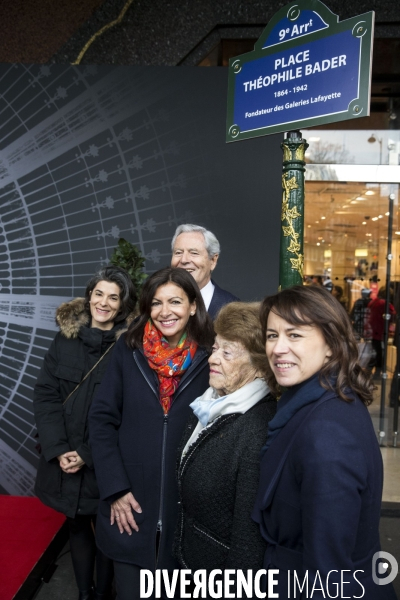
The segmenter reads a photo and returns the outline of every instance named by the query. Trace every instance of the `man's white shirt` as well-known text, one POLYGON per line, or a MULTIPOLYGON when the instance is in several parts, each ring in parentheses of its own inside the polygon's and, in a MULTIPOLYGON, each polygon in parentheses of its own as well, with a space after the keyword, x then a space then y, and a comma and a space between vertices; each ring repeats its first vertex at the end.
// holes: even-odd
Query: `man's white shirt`
POLYGON ((211 280, 210 280, 207 285, 203 287, 200 291, 207 311, 208 311, 214 292, 215 287, 212 282, 211 280))

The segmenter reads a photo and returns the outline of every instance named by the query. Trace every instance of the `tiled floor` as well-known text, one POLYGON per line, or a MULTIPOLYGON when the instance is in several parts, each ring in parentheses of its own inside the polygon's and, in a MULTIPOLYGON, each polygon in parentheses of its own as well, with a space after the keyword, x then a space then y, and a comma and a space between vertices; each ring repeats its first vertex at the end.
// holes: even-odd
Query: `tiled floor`
POLYGON ((369 409, 371 416, 378 438, 382 440, 382 444, 381 449, 384 466, 384 479, 383 502, 396 502, 400 503, 400 435, 397 439, 397 447, 393 447, 394 439, 394 409, 389 406, 389 395, 391 380, 388 378, 386 387, 384 413, 384 417, 382 421, 382 431, 386 434, 380 438, 379 434, 381 426, 380 412, 381 402, 381 382, 377 382, 377 389, 374 394, 374 402, 370 405, 369 409))
POLYGON ((393 447, 385 447, 381 449, 384 466, 384 476, 383 499, 384 502, 393 502, 400 503, 400 447, 395 448, 393 447))

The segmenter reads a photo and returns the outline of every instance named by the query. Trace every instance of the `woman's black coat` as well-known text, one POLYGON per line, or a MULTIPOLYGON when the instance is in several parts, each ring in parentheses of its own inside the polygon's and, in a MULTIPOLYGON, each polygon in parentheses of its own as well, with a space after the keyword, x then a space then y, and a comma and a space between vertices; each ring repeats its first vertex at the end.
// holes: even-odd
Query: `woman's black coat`
POLYGON ((197 419, 193 414, 186 427, 179 452, 178 473, 181 507, 181 513, 175 541, 175 552, 182 567, 189 569, 228 569, 257 570, 262 568, 266 545, 256 524, 251 519, 259 478, 260 451, 267 438, 268 423, 276 413, 276 401, 269 395, 243 414, 236 413, 218 417, 213 424, 202 431, 196 441, 190 447, 181 462, 180 455, 197 424, 197 419))
POLYGON ((329 390, 314 402, 304 406, 293 415, 272 442, 261 461, 260 482, 253 514, 268 545, 264 561, 264 569, 277 569, 275 592, 282 598, 312 598, 318 600, 337 597, 338 590, 342 589, 341 598, 362 598, 366 600, 396 600, 392 585, 380 585, 373 580, 374 556, 380 551, 379 526, 383 476, 382 457, 368 410, 358 397, 352 394, 352 402, 346 402, 329 390), (294 592, 295 576, 301 584, 308 578, 309 595, 305 584, 302 592, 294 592))
POLYGON ((185 424, 191 412, 189 404, 208 388, 209 372, 206 352, 198 348, 192 363, 182 377, 168 414, 165 416, 159 400, 159 387, 157 375, 150 367, 141 349, 128 349, 123 335, 116 345, 105 376, 91 407, 89 415, 90 439, 101 498, 96 528, 97 543, 103 553, 115 560, 134 564, 147 569, 163 568, 171 570, 179 566, 172 553, 173 538, 178 514, 178 494, 175 468, 177 451, 185 424), (140 532, 133 531, 130 537, 126 532, 120 534, 117 525, 110 526, 110 503, 129 490, 142 507, 142 514, 134 513, 140 532), (160 534, 158 552, 156 558, 156 539, 158 530, 160 534))
POLYGON ((72 518, 77 514, 96 514, 99 496, 88 437, 87 416, 91 401, 107 367, 107 363, 113 350, 106 355, 95 370, 63 406, 63 402, 103 354, 116 339, 116 334, 121 332, 122 324, 108 331, 88 327, 89 318, 83 307, 83 299, 78 298, 61 306, 57 311, 57 321, 60 326, 60 332, 56 335, 44 360, 34 391, 34 411, 41 448, 41 454, 36 481, 35 492, 43 503, 72 518), (77 473, 67 474, 61 470, 57 456, 69 451, 76 451, 86 463, 77 473))

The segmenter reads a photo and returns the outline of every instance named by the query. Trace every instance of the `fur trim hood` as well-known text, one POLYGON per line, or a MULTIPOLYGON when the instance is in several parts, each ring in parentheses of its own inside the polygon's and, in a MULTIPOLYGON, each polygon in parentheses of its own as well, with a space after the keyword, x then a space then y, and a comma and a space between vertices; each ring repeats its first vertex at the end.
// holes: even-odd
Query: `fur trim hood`
MULTIPOLYGON (((77 338, 79 330, 84 326, 88 325, 90 321, 90 318, 84 308, 84 298, 76 298, 68 302, 63 303, 57 308, 55 318, 56 322, 60 329, 61 333, 65 338, 70 339, 77 338)), ((116 333, 116 339, 118 339, 128 328, 135 317, 133 313, 125 320, 125 327, 120 328, 116 333)))

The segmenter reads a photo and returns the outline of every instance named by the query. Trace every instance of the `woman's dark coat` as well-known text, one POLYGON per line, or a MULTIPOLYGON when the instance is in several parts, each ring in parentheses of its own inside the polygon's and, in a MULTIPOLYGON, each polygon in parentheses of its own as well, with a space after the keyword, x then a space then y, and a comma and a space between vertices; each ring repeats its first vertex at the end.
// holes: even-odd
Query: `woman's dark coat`
POLYGON ((381 454, 368 410, 356 396, 352 402, 344 402, 332 392, 327 392, 318 400, 300 409, 288 422, 273 441, 262 459, 259 489, 252 517, 260 524, 262 535, 269 545, 265 556, 264 569, 279 569, 279 586, 273 590, 282 598, 294 597, 293 586, 288 596, 288 569, 292 587, 294 570, 301 584, 308 572, 309 592, 300 593, 297 586, 297 597, 302 599, 311 597, 311 590, 318 571, 325 591, 315 590, 312 596, 315 600, 329 596, 326 589, 327 575, 331 570, 329 594, 335 598, 335 582, 340 582, 341 571, 345 571, 344 576, 343 597, 361 597, 365 600, 396 600, 392 585, 376 585, 372 579, 373 555, 380 550, 379 526, 383 473, 381 454), (365 589, 352 577, 357 569, 356 577, 365 589))
POLYGON ((171 570, 179 567, 172 553, 173 538, 178 514, 178 492, 175 472, 177 451, 185 424, 191 412, 189 405, 197 397, 203 394, 208 385, 209 373, 206 351, 198 348, 192 363, 182 377, 167 417, 165 416, 159 400, 159 387, 157 375, 150 367, 141 350, 128 348, 123 335, 115 348, 106 374, 91 407, 89 417, 90 439, 101 498, 96 528, 97 543, 103 553, 115 560, 134 564, 147 569, 164 568, 171 570), (110 503, 130 490, 141 506, 143 513, 133 513, 140 530, 129 536, 126 532, 120 534, 117 525, 110 526, 110 503), (160 531, 158 553, 156 557, 156 538, 160 531))
POLYGON ((259 475, 260 451, 266 440, 269 420, 275 415, 276 401, 269 395, 243 414, 237 413, 219 416, 213 424, 202 431, 196 441, 190 447, 181 462, 180 457, 185 446, 197 424, 197 418, 192 414, 185 430, 179 453, 178 473, 181 508, 181 513, 175 541, 175 551, 182 568, 191 569, 229 569, 256 570, 262 568, 266 543, 262 538, 258 527, 250 518, 257 491, 259 475))
POLYGON ((84 310, 83 299, 79 298, 60 306, 55 315, 61 331, 56 335, 44 360, 34 391, 34 411, 41 448, 41 454, 35 488, 35 492, 43 503, 73 518, 77 514, 96 514, 99 496, 88 437, 87 414, 94 394, 101 381, 113 349, 108 353, 89 377, 63 406, 63 402, 103 354, 116 339, 116 334, 121 332, 122 324, 108 331, 88 327, 89 317, 84 310), (61 470, 57 456, 69 451, 76 451, 86 463, 76 474, 66 474, 61 470))

